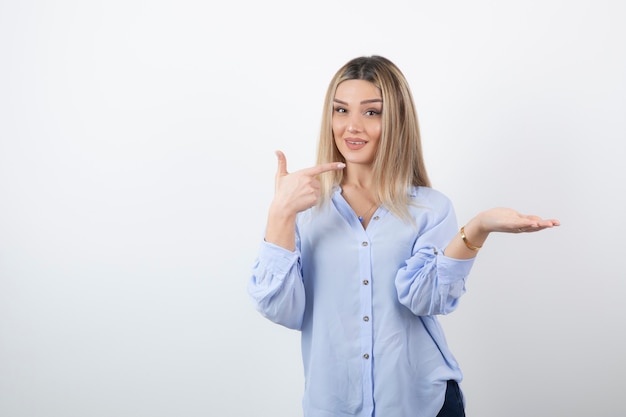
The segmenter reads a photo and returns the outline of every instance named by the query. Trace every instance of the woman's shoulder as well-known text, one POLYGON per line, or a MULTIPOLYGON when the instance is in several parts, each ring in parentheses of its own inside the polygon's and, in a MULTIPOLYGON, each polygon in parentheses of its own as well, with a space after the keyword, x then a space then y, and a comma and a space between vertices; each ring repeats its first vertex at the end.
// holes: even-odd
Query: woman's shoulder
POLYGON ((447 206, 451 205, 451 201, 447 195, 440 191, 436 189, 430 187, 422 186, 413 186, 410 191, 410 196, 413 203, 419 205, 435 206, 438 207, 447 206))
POLYGON ((418 225, 433 224, 441 223, 442 219, 455 216, 455 211, 451 199, 441 191, 429 187, 421 186, 411 188, 411 195, 409 211, 418 225))

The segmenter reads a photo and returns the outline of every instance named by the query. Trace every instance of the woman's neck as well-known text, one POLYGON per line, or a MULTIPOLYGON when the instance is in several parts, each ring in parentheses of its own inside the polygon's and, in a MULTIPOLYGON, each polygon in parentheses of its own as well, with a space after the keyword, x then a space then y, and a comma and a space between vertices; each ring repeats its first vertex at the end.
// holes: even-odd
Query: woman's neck
POLYGON ((356 191, 365 191, 372 192, 372 171, 370 167, 364 167, 360 165, 352 164, 348 164, 345 169, 342 184, 341 183, 342 188, 350 188, 356 191))

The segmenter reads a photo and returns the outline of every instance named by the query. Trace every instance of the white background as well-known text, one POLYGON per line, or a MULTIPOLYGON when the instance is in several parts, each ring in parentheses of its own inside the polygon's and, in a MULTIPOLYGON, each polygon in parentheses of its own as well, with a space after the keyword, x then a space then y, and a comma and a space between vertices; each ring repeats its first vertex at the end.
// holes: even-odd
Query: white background
POLYGON ((500 205, 561 220, 563 226, 532 235, 492 235, 478 257, 458 311, 442 319, 450 345, 462 365, 468 417, 625 416, 622 379, 626 371, 624 250, 626 246, 624 179, 626 127, 626 6, 620 1, 316 1, 306 3, 282 1, 15 1, 0 0, 0 414, 5 417, 301 416, 302 374, 298 333, 267 322, 253 309, 245 289, 273 191, 274 149, 283 149, 292 171, 313 164, 324 93, 333 72, 356 55, 382 54, 398 64, 410 81, 418 108, 428 168, 435 187, 453 199, 460 225, 482 209, 500 205))

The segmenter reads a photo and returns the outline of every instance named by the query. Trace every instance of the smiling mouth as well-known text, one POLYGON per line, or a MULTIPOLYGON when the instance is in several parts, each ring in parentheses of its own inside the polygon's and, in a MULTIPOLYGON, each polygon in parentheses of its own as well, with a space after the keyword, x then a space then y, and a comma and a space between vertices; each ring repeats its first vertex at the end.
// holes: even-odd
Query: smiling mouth
POLYGON ((345 139, 345 142, 346 146, 349 150, 356 151, 363 149, 368 143, 367 141, 361 140, 357 140, 345 139))

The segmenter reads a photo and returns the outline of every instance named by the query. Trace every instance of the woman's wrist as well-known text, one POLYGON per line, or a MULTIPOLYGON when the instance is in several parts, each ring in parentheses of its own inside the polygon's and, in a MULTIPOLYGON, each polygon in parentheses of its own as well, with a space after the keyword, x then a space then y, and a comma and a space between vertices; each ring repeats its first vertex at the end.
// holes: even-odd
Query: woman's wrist
POLYGON ((480 246, 475 245, 470 242, 465 233, 465 226, 460 227, 460 235, 466 247, 471 250, 476 251, 482 248, 482 245, 480 246))
POLYGON ((475 251, 481 248, 486 240, 489 234, 489 232, 482 228, 482 224, 479 215, 471 220, 463 226, 459 232, 464 243, 467 248, 475 251))

